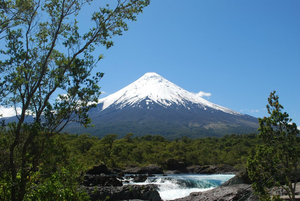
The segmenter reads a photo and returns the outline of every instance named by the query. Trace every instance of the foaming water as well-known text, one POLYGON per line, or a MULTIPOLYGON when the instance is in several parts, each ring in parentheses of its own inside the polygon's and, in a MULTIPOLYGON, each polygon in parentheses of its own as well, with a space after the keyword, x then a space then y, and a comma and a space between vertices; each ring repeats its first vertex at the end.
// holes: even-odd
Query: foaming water
POLYGON ((152 184, 156 185, 162 199, 165 200, 170 200, 187 196, 192 192, 199 192, 209 190, 217 187, 234 176, 234 174, 219 174, 211 175, 189 174, 173 174, 165 176, 161 175, 157 175, 154 177, 150 177, 144 182, 135 183, 131 181, 128 185, 134 184, 143 185, 152 184))

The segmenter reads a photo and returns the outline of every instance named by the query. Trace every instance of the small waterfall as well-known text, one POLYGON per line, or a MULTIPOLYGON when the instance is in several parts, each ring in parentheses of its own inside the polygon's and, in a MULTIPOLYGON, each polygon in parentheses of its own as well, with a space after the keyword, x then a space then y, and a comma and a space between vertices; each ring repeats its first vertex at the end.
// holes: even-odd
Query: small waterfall
POLYGON ((123 183, 129 185, 133 184, 144 185, 149 184, 153 184, 157 186, 160 195, 163 200, 169 200, 183 197, 187 196, 192 192, 197 192, 209 190, 217 187, 234 176, 233 174, 221 174, 211 175, 189 174, 174 174, 165 176, 161 175, 157 175, 154 177, 148 177, 146 181, 139 183, 135 183, 131 181, 128 183, 123 183))

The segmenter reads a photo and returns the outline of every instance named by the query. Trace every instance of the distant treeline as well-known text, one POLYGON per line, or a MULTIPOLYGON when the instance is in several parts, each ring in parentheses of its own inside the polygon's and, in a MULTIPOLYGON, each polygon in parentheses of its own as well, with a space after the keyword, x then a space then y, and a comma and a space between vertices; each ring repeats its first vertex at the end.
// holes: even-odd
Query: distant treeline
POLYGON ((63 131, 70 134, 87 133, 97 137, 101 138, 105 137, 108 133, 118 133, 118 138, 122 138, 126 136, 127 131, 134 133, 134 137, 141 137, 147 135, 159 135, 169 140, 173 140, 177 138, 181 139, 182 137, 186 136, 192 139, 195 139, 209 137, 221 137, 227 134, 233 133, 240 134, 244 134, 257 133, 258 123, 256 128, 242 126, 228 127, 220 129, 216 127, 216 128, 192 127, 187 126, 189 125, 183 125, 176 123, 153 122, 151 121, 147 123, 139 123, 132 121, 121 122, 115 123, 104 123, 98 124, 96 120, 93 120, 94 127, 84 127, 74 123, 67 126, 63 131))
POLYGON ((226 164, 234 166, 237 168, 243 168, 247 157, 255 154, 255 148, 259 141, 256 134, 249 134, 239 135, 235 134, 227 135, 221 138, 211 137, 196 139, 192 139, 184 137, 170 141, 159 135, 148 135, 140 137, 134 137, 134 134, 130 133, 123 138, 119 139, 117 134, 109 134, 101 139, 87 134, 77 135, 65 134, 56 135, 56 140, 60 142, 59 150, 63 148, 70 153, 70 157, 78 159, 87 168, 97 164, 104 163, 109 167, 120 168, 124 168, 129 165, 140 166, 151 164, 155 164, 163 166, 164 162, 168 159, 176 159, 189 165, 207 165, 226 164))

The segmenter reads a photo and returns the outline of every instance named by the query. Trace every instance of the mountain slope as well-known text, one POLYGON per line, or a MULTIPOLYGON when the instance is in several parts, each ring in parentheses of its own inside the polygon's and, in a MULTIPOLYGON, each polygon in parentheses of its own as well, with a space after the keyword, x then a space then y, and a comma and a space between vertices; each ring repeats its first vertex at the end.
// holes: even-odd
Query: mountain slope
POLYGON ((237 114, 237 112, 218 105, 212 103, 202 98, 198 95, 187 91, 167 80, 155 73, 147 73, 136 81, 126 87, 111 95, 105 98, 99 100, 99 104, 103 104, 101 109, 104 110, 112 105, 118 105, 118 109, 121 109, 126 106, 136 106, 142 101, 146 99, 148 103, 156 103, 164 107, 169 107, 172 105, 184 106, 188 109, 187 103, 190 102, 197 104, 203 108, 208 107, 223 111, 228 113, 237 114))
POLYGON ((115 93, 100 100, 98 106, 89 112, 95 126, 95 128, 83 129, 72 123, 66 130, 70 132, 88 132, 94 135, 103 136, 110 133, 116 133, 122 136, 127 133, 132 132, 137 136, 149 134, 157 134, 165 136, 167 138, 173 138, 183 136, 195 137, 214 136, 219 136, 231 133, 243 133, 256 132, 258 125, 256 118, 236 112, 227 108, 214 104, 202 98, 197 94, 186 91, 178 86, 155 73, 147 73, 134 82, 115 93))

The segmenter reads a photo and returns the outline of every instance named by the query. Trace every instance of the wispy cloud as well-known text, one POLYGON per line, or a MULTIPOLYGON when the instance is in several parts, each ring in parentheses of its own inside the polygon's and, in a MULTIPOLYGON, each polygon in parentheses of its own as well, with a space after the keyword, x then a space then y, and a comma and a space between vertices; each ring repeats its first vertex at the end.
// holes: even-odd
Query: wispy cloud
POLYGON ((241 110, 240 111, 240 112, 245 113, 257 113, 261 112, 257 109, 243 109, 241 110))
POLYGON ((201 91, 196 94, 196 95, 200 97, 210 97, 212 94, 208 92, 205 92, 201 91))

